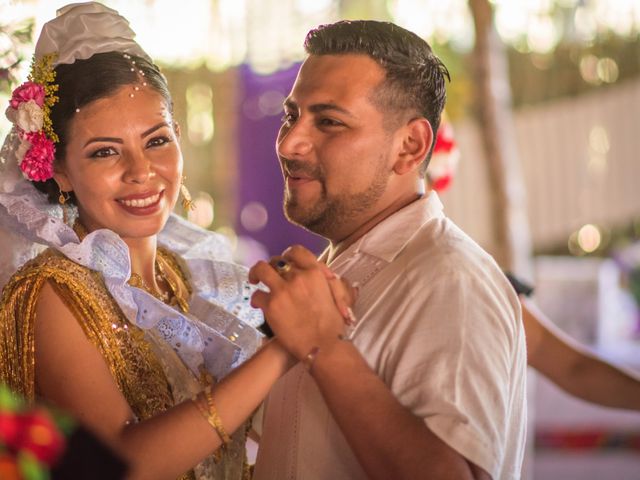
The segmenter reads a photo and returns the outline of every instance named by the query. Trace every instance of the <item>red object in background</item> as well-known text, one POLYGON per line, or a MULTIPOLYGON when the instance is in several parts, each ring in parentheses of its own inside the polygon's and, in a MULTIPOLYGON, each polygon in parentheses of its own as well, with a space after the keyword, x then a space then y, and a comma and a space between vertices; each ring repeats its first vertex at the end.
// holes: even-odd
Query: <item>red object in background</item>
POLYGON ((591 429, 542 429, 538 428, 535 433, 535 441, 536 449, 579 451, 602 450, 625 450, 640 451, 640 431, 616 431, 612 430, 595 428, 591 429))
POLYGON ((430 188, 436 191, 441 192, 449 188, 453 180, 459 157, 459 152, 452 127, 444 113, 436 137, 433 153, 427 171, 427 178, 430 188))
POLYGON ((22 476, 21 475, 14 457, 8 454, 0 454, 0 479, 7 480, 21 480, 22 476))
POLYGON ((453 177, 452 175, 445 175, 433 181, 432 186, 433 189, 437 191, 443 191, 447 189, 450 185, 452 181, 453 177))
POLYGON ((17 438, 20 434, 20 422, 18 418, 20 414, 8 411, 9 412, 2 411, 0 414, 0 444, 5 445, 11 448, 17 443, 17 438))
POLYGON ((29 451, 42 463, 52 466, 58 459, 64 450, 65 444, 65 439, 45 410, 35 410, 34 412, 22 416, 23 424, 19 445, 19 449, 29 451))
POLYGON ((444 118, 438 130, 436 138, 436 144, 434 148, 434 153, 450 153, 456 146, 453 130, 450 123, 444 118))
POLYGON ((51 467, 58 459, 64 450, 66 440, 46 411, 39 409, 31 411, 22 413, 4 412, 0 413, 0 443, 11 452, 28 452, 40 462, 51 467))

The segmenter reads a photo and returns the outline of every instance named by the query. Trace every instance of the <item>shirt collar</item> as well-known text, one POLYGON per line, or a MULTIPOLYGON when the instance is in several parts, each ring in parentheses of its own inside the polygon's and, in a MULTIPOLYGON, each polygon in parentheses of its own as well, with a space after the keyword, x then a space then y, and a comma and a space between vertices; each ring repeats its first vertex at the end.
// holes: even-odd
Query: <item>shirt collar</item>
MULTIPOLYGON (((336 261, 345 254, 349 256, 358 253, 364 253, 381 259, 387 262, 392 262, 421 227, 431 220, 444 217, 443 206, 436 192, 432 191, 426 195, 413 202, 394 213, 379 223, 353 245, 335 259, 336 261)), ((319 258, 326 258, 327 250, 319 258)))

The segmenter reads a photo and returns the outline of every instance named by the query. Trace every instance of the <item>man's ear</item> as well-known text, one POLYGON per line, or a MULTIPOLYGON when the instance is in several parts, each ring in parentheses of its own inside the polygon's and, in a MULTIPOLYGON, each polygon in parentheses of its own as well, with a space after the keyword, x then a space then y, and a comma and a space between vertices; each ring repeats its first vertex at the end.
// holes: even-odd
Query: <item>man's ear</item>
POLYGON ((410 120, 401 130, 401 147, 396 161, 393 168, 394 172, 399 175, 403 175, 419 168, 420 164, 425 160, 434 139, 433 131, 428 120, 424 116, 410 120))

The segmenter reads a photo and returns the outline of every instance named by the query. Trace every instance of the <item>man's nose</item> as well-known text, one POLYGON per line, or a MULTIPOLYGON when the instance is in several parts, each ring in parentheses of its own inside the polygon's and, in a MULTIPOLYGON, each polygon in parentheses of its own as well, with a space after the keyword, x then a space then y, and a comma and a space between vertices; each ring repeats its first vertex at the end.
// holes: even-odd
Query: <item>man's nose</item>
POLYGON ((278 135, 276 148, 279 155, 287 158, 294 159, 301 158, 308 154, 313 148, 313 142, 309 126, 299 120, 291 125, 283 124, 278 135))

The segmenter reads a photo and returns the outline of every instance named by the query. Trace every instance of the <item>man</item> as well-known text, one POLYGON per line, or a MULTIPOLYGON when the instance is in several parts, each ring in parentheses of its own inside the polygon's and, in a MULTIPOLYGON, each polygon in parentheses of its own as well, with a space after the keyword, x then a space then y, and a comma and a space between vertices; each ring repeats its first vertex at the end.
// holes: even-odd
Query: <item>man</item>
POLYGON ((326 271, 307 250, 297 246, 286 251, 274 267, 262 261, 251 269, 250 280, 263 282, 270 290, 254 293, 253 305, 261 308, 281 343, 301 362, 276 384, 266 403, 262 439, 255 472, 255 479, 316 479, 519 478, 525 437, 525 344, 517 297, 492 258, 444 216, 436 193, 425 194, 423 178, 445 100, 446 69, 423 40, 412 33, 388 23, 360 21, 323 26, 309 33, 304 46, 309 54, 285 103, 285 119, 277 139, 277 150, 286 183, 284 206, 288 219, 328 239, 330 244, 319 260, 360 289, 351 324, 345 327, 325 279, 326 271))

